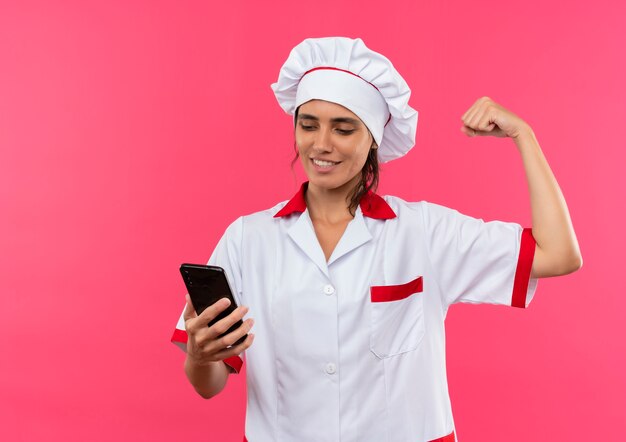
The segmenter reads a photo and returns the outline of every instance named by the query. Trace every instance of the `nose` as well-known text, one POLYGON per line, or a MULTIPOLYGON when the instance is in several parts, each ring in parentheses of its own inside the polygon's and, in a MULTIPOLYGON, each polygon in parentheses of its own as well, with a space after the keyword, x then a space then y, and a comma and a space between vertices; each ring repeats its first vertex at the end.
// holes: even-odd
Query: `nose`
POLYGON ((316 131, 314 140, 313 149, 317 151, 323 152, 327 152, 332 150, 332 146, 331 135, 330 129, 325 128, 321 127, 318 131, 316 131))

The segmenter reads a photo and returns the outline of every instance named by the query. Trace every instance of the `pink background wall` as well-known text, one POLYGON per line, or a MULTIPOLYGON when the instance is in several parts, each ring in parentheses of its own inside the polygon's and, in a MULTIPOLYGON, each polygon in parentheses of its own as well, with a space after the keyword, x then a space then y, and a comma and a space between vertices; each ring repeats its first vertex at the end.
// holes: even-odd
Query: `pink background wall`
POLYGON ((388 55, 413 89, 412 104, 420 113, 416 147, 406 158, 383 167, 381 192, 448 205, 475 217, 531 223, 528 196, 521 160, 510 140, 465 137, 459 130, 461 114, 480 96, 487 95, 524 118, 532 126, 567 199, 586 264, 572 276, 541 281, 535 300, 527 311, 489 306, 452 307, 447 320, 449 381, 459 438, 464 441, 579 441, 619 439, 626 407, 623 252, 624 248, 626 77, 623 1, 574 1, 561 4, 543 1, 419 1, 373 2, 351 1, 281 2, 123 1, 108 2, 0 0, 0 440, 198 440, 241 441, 245 409, 245 377, 233 376, 223 394, 208 402, 197 397, 182 374, 183 353, 168 342, 186 293, 177 269, 181 261, 205 262, 226 226, 239 215, 267 208, 291 196, 298 186, 289 168, 293 143, 290 120, 277 105, 269 87, 291 48, 306 37, 334 35, 361 36, 369 47, 388 55))

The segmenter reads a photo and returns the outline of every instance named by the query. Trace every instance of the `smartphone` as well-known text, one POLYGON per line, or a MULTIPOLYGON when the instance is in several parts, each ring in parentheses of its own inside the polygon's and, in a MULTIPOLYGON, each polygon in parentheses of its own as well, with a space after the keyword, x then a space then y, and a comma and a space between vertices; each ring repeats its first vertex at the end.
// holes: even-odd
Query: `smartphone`
MULTIPOLYGON (((237 308, 237 305, 229 285, 223 268, 216 266, 189 264, 181 264, 180 271, 196 312, 199 315, 208 307, 224 297, 230 300, 230 305, 208 324, 209 327, 227 316, 237 308)), ((241 319, 234 324, 224 333, 219 337, 229 334, 244 323, 241 319)), ((245 340, 248 335, 246 334, 232 345, 237 345, 245 340)))

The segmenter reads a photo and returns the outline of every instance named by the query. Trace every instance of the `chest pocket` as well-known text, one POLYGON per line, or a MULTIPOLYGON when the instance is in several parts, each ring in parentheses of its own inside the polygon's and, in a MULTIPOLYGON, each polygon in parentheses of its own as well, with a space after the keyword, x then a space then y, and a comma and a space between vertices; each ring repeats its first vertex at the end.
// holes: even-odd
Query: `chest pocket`
POLYGON ((370 349, 379 358, 386 358, 414 350, 418 347, 425 333, 423 301, 423 281, 421 276, 407 283, 398 285, 370 286, 371 315, 370 349))

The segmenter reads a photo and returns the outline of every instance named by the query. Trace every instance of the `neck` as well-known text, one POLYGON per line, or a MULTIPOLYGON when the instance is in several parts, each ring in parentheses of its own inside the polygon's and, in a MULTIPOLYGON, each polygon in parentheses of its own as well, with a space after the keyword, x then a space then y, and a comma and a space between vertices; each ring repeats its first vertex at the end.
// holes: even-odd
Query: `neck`
POLYGON ((353 217, 349 210, 348 197, 358 184, 360 176, 356 175, 354 179, 337 188, 331 189, 319 187, 309 182, 305 196, 305 198, 311 219, 315 221, 317 220, 331 223, 342 222, 353 217))

